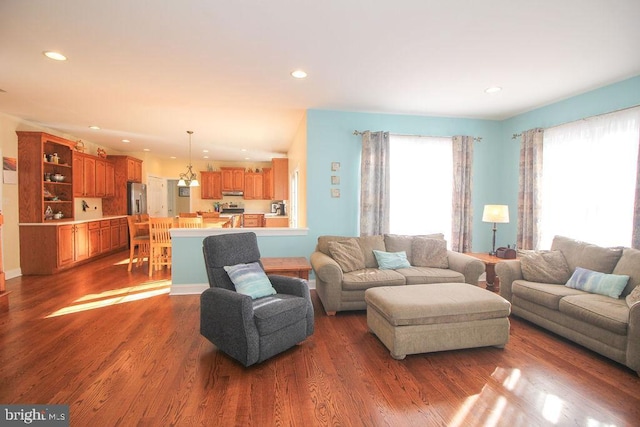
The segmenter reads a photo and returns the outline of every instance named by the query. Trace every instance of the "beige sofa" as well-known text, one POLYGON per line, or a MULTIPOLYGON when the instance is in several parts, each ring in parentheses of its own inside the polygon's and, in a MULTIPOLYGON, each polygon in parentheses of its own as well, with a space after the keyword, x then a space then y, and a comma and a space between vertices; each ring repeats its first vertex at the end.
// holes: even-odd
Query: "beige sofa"
POLYGON ((319 236, 315 253, 311 253, 310 260, 316 279, 315 286, 326 313, 333 316, 337 311, 366 310, 365 291, 369 288, 383 286, 396 286, 422 284, 463 282, 474 285, 478 285, 478 278, 485 270, 484 263, 473 257, 448 250, 442 234, 419 236, 409 236, 388 234, 383 235, 360 237, 330 236, 319 236), (373 250, 391 253, 398 253, 404 251, 411 265, 405 268, 389 269, 380 269, 373 250), (355 253, 352 258, 361 257, 362 264, 352 259, 342 259, 336 255, 335 247, 350 242, 355 253))
POLYGON ((521 253, 519 259, 499 262, 496 266, 496 272, 500 279, 500 294, 512 304, 512 313, 534 323, 627 366, 640 373, 640 288, 636 288, 640 283, 640 250, 628 248, 606 248, 556 235, 552 244, 551 251, 546 253, 530 251, 521 253), (603 273, 630 276, 619 298, 564 286, 568 276, 575 283, 575 271, 578 267, 603 273), (567 271, 562 273, 562 260, 567 271))

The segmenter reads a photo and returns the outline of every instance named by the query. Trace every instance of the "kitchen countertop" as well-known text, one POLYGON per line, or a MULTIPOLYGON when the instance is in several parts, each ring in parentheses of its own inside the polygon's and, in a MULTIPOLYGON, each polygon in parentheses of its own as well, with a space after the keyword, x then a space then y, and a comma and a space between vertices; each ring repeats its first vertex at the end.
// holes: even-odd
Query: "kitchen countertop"
POLYGON ((44 222, 40 223, 19 223, 19 225, 38 226, 53 226, 74 224, 78 224, 91 222, 105 220, 117 219, 122 218, 126 218, 128 215, 108 215, 98 218, 91 219, 73 220, 65 220, 64 218, 60 220, 48 220, 44 222))

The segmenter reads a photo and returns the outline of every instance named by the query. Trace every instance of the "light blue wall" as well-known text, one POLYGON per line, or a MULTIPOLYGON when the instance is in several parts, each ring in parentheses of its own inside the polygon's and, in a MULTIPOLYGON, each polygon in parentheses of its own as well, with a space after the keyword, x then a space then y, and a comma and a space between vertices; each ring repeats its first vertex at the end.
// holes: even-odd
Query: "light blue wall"
MULTIPOLYGON (((511 140, 512 134, 537 127, 547 127, 640 104, 640 75, 631 79, 564 100, 502 121, 382 114, 313 110, 307 112, 307 183, 308 236, 260 237, 258 241, 263 256, 309 256, 315 248, 318 236, 327 234, 358 236, 360 151, 361 137, 352 135, 354 130, 382 130, 400 134, 414 134, 440 136, 466 135, 482 137, 482 141, 474 145, 474 164, 472 201, 474 213, 473 232, 473 251, 488 251, 491 247, 491 225, 480 222, 484 204, 509 204, 512 222, 498 225, 497 247, 515 243, 517 204, 519 147, 519 140, 511 140), (340 198, 331 198, 331 166, 331 162, 340 162, 340 198)), ((206 283, 201 251, 201 238, 174 249, 175 265, 173 273, 173 284, 206 283)), ((431 184, 420 180, 420 173, 416 170, 416 197, 419 197, 420 186, 431 184)))
POLYGON ((563 100, 519 115, 506 120, 501 123, 502 129, 499 150, 501 154, 501 185, 497 188, 501 190, 503 198, 509 206, 511 215, 511 223, 499 225, 498 237, 504 236, 507 242, 515 242, 517 233, 516 224, 520 139, 512 139, 512 135, 537 127, 546 128, 592 116, 640 105, 640 75, 630 79, 563 100))
MULTIPOLYGON (((361 136, 352 135, 354 130, 388 131, 392 133, 403 134, 442 136, 467 135, 484 138, 474 145, 474 186, 472 196, 473 208, 475 212, 473 240, 475 250, 487 250, 490 246, 490 228, 481 222, 482 206, 488 203, 507 203, 493 190, 498 184, 499 153, 496 149, 501 137, 501 122, 484 120, 380 114, 311 110, 307 114, 308 178, 308 223, 310 231, 309 238, 315 243, 318 236, 328 234, 354 236, 358 235, 361 136), (331 162, 340 162, 340 198, 331 198, 331 162)), ((415 197, 420 197, 420 187, 434 184, 421 181, 420 171, 416 171, 415 197)))

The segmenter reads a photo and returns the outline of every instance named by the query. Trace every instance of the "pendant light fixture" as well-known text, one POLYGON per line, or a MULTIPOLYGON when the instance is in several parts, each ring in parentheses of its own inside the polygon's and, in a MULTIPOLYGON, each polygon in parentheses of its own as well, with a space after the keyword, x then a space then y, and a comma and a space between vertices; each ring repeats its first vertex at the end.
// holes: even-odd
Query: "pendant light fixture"
POLYGON ((194 131, 186 131, 189 135, 189 164, 187 168, 187 173, 181 173, 179 178, 178 187, 195 187, 199 186, 199 182, 198 182, 196 174, 192 171, 191 154, 191 137, 194 131))

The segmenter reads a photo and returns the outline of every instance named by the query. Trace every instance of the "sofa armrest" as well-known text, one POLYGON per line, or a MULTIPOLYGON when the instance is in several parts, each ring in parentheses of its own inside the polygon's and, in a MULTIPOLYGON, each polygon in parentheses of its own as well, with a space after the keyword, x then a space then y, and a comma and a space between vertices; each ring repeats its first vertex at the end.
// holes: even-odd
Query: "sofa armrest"
POLYGON ((448 250, 447 255, 449 265, 449 269, 456 271, 464 275, 466 283, 477 286, 479 277, 485 272, 485 263, 471 256, 461 253, 448 250))
POLYGON ((334 283, 341 284, 343 279, 343 273, 338 263, 329 256, 319 251, 314 251, 310 257, 310 263, 317 278, 326 283, 334 283))
POLYGON ((520 260, 506 260, 496 263, 495 270, 500 282, 500 295, 511 303, 512 300, 512 282, 523 278, 522 275, 520 260))
POLYGON ((627 342, 626 365, 632 369, 640 376, 640 300, 630 307, 629 312, 629 320, 627 342))

